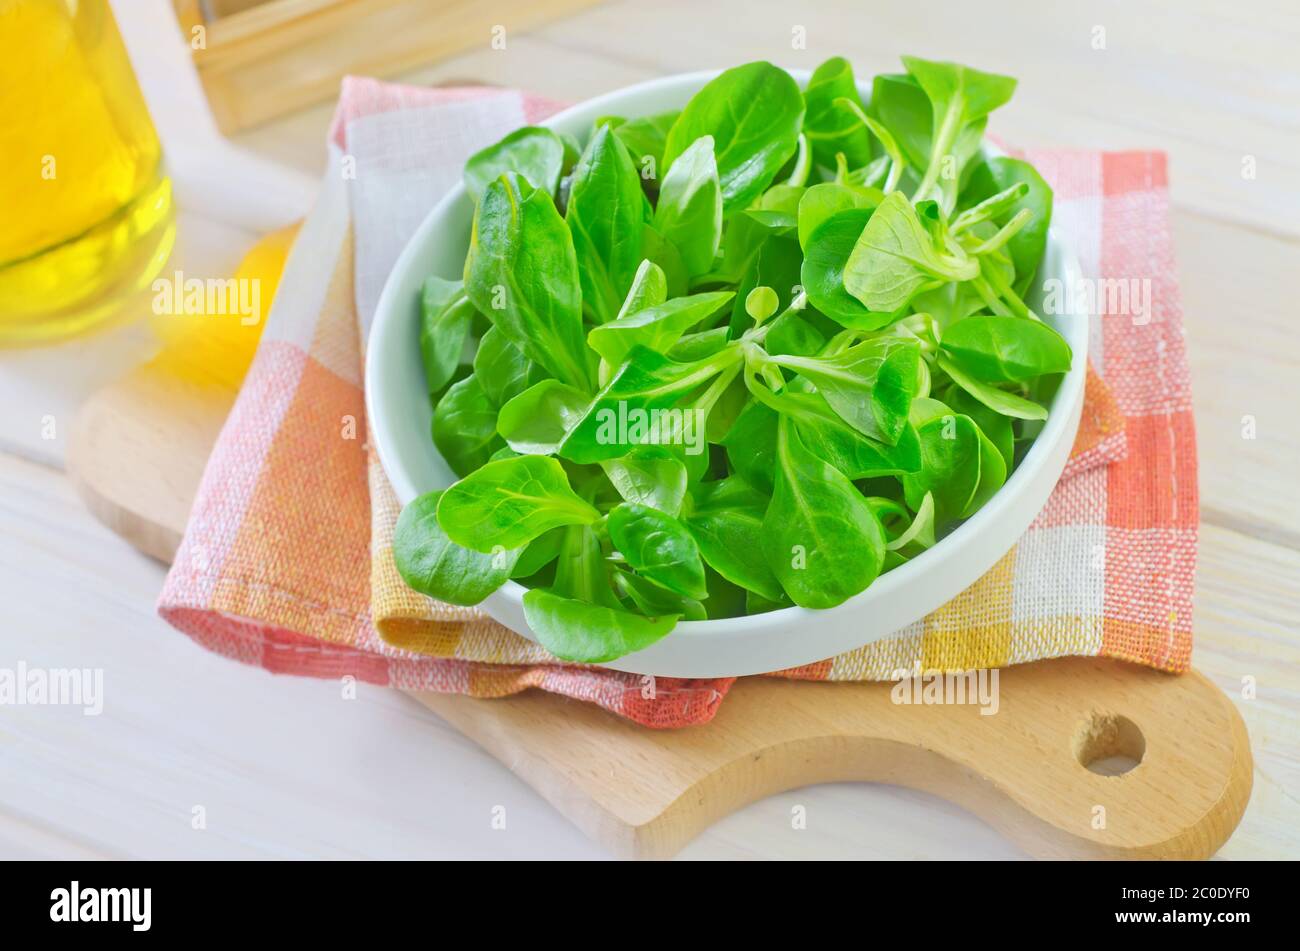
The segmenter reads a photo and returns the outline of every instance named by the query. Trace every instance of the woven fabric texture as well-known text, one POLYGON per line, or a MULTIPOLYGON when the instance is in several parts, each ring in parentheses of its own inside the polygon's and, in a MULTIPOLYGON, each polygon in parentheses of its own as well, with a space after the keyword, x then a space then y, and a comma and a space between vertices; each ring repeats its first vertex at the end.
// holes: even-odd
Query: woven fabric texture
MULTIPOLYGON (((476 88, 428 90, 349 78, 328 143, 330 162, 320 196, 290 255, 258 354, 209 462, 185 537, 158 603, 166 620, 211 650, 276 673, 360 680, 397 687, 497 697, 535 687, 596 704, 651 727, 679 727, 708 721, 733 681, 656 678, 563 663, 474 609, 439 604, 406 588, 393 565, 392 536, 399 506, 375 455, 367 450, 362 378, 363 343, 384 281, 400 250, 436 200, 458 179, 466 156, 521 124, 537 122, 558 105, 516 92, 476 88)), ((1027 152, 1055 190, 1054 227, 1080 256, 1086 287, 1061 289, 1092 310, 1089 371, 1083 417, 1067 471, 1039 517, 1013 549, 964 594, 890 638, 777 676, 827 680, 888 679, 901 670, 988 668, 1065 655, 1103 655, 1180 673, 1190 665, 1192 592, 1198 525, 1195 440, 1180 308, 1168 224, 1165 159, 1162 153, 1027 152)))

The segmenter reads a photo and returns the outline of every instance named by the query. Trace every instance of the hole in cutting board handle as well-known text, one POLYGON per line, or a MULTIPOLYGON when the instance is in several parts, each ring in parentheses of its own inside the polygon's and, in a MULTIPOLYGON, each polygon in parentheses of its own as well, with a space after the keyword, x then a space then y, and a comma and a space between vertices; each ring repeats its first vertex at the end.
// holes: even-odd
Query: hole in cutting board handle
POLYGON ((1080 764, 1092 772, 1106 776, 1115 777, 1129 772, 1142 762, 1146 745, 1145 738, 1139 727, 1127 717, 1115 713, 1093 712, 1079 725, 1073 736, 1073 751, 1080 764))

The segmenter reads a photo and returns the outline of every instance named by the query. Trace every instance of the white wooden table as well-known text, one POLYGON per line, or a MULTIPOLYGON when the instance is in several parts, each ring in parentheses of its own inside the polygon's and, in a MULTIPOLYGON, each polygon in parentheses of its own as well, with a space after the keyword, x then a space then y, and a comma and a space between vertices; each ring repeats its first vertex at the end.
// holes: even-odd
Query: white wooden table
MULTIPOLYGON (((994 132, 1011 143, 1099 148, 1161 148, 1169 151, 1173 217, 1196 398, 1203 518, 1194 662, 1238 699, 1244 677, 1257 683, 1256 699, 1237 700, 1252 736, 1257 766, 1252 804, 1221 857, 1300 857, 1300 510, 1294 488, 1300 467, 1300 346, 1293 280, 1300 258, 1299 17, 1285 0, 1268 3, 1025 4, 916 3, 619 1, 510 39, 505 50, 483 48, 406 77, 422 83, 459 79, 523 86, 559 99, 577 99, 651 76, 760 58, 809 68, 834 53, 848 56, 863 75, 896 69, 899 52, 955 59, 1020 77, 1018 96, 994 121, 994 132), (1242 438, 1247 416, 1254 418, 1258 438, 1242 438)), ((157 619, 152 609, 164 568, 137 554, 85 513, 60 469, 65 427, 83 396, 147 355, 152 339, 140 325, 54 349, 0 354, 0 666, 97 667, 104 669, 105 712, 89 718, 73 707, 0 707, 0 857, 600 857, 600 851, 498 763, 396 691, 364 687, 349 701, 335 683, 276 677, 208 655, 157 619), (496 806, 505 807, 506 829, 492 828, 496 806)), ((224 142, 214 135, 163 0, 115 0, 115 7, 170 157, 182 209, 176 265, 192 273, 227 274, 257 234, 300 215, 310 202, 331 106, 312 108, 224 142)), ((991 829, 939 799, 886 787, 835 785, 792 791, 751 806, 719 823, 685 850, 683 857, 1018 857, 991 829), (791 828, 796 804, 807 810, 807 829, 791 828)))

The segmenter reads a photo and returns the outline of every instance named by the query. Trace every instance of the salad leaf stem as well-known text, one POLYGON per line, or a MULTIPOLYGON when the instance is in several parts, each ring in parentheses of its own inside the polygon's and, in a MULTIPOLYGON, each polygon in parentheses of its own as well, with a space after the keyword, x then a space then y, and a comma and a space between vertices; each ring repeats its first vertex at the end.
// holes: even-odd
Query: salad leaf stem
POLYGON ((1011 310, 1001 299, 984 277, 976 277, 970 281, 971 286, 975 289, 986 305, 993 313, 1002 316, 1012 316, 1011 310))
POLYGON ((799 138, 795 161, 792 171, 785 184, 795 187, 803 187, 807 183, 812 164, 811 151, 807 134, 801 134, 799 138))
POLYGON ((973 256, 987 254, 1000 249, 1017 233, 1028 224, 1033 217, 1033 212, 1029 209, 1022 209, 1005 225, 994 235, 982 242, 966 247, 967 253, 973 256))
POLYGON ((881 190, 888 193, 896 189, 906 166, 906 161, 896 141, 887 128, 865 112, 858 103, 846 97, 842 97, 834 101, 836 105, 853 113, 871 132, 881 143, 890 161, 889 170, 881 190))
POLYGON ((1007 307, 1013 315, 1036 320, 1040 319, 1024 302, 997 267, 991 265, 986 258, 980 258, 980 271, 982 276, 1005 303, 1007 307))
POLYGON ((930 198, 942 169, 943 163, 950 153, 960 125, 961 115, 961 104, 955 98, 946 111, 941 124, 933 142, 929 163, 921 180, 913 195, 913 202, 930 198))
POLYGON ((975 225, 1000 215, 1026 196, 1030 190, 1026 182, 1017 182, 1016 184, 982 201, 978 204, 961 212, 953 219, 950 229, 950 234, 957 235, 975 225))

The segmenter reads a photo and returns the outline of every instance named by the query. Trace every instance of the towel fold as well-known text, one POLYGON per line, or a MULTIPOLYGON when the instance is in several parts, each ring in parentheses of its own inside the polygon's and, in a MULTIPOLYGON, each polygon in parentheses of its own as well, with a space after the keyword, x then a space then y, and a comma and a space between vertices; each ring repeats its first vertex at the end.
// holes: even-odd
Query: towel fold
MULTIPOLYGON (((291 254, 256 358, 209 461, 184 539, 159 600, 161 616, 205 647, 272 672, 358 680, 404 688, 498 697, 535 687, 589 702, 651 727, 677 727, 707 722, 723 700, 733 679, 652 678, 563 662, 474 609, 436 603, 404 586, 392 561, 392 534, 400 508, 375 455, 367 449, 361 366, 364 341, 381 289, 399 252, 436 201, 457 181, 467 156, 520 125, 538 122, 559 105, 518 92, 483 88, 423 89, 352 78, 346 79, 328 144, 330 161, 317 202, 291 254)), ((1169 233, 1164 154, 1031 150, 1024 153, 1055 190, 1054 227, 1080 256, 1086 286, 1062 289, 1095 301, 1084 412, 1067 470, 1042 512, 1013 549, 966 592, 888 639, 777 676, 824 680, 888 680, 900 671, 994 667, 1065 655, 1110 656, 1179 673, 1190 665, 1192 592, 1198 525, 1195 442, 1179 300, 1169 233)))

